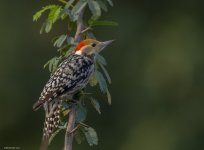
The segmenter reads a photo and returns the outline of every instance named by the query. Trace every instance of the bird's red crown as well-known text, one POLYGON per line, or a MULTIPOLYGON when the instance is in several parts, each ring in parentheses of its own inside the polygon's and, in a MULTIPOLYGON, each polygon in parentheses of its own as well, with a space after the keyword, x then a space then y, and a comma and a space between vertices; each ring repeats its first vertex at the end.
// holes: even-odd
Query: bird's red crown
POLYGON ((75 49, 75 51, 77 51, 81 50, 81 48, 85 46, 90 44, 91 43, 95 42, 97 40, 91 39, 88 39, 84 40, 78 43, 75 49))

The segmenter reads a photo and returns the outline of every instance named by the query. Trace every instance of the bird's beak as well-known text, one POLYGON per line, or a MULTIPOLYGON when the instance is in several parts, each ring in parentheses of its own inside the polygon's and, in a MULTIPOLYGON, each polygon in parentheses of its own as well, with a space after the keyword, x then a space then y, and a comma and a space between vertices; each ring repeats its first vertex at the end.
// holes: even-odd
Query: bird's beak
POLYGON ((97 53, 98 51, 98 53, 102 51, 105 47, 112 43, 114 40, 108 40, 110 41, 100 42, 98 45, 97 53))

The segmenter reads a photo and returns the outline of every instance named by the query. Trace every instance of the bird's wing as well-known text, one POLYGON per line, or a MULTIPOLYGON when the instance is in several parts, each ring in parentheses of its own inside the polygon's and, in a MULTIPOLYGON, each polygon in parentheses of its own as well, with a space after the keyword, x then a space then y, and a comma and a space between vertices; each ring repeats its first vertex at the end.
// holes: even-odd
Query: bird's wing
POLYGON ((61 63, 56 71, 51 77, 45 86, 38 101, 33 105, 33 110, 36 110, 41 107, 43 103, 51 101, 65 93, 72 93, 79 89, 84 87, 88 81, 89 77, 93 71, 94 69, 93 61, 90 59, 84 56, 80 55, 74 55, 76 54, 72 55, 61 63))

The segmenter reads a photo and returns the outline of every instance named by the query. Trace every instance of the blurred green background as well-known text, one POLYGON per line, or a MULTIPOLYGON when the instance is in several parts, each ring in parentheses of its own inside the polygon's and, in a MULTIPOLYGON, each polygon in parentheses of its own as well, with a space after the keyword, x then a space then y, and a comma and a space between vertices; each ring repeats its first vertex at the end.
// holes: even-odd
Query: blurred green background
MULTIPOLYGON (((131 0, 115 0, 115 6, 107 13, 103 13, 103 19, 116 21, 120 24, 117 28, 111 27, 98 27, 93 30, 99 40, 117 39, 109 48, 107 48, 103 53, 109 63, 108 68, 113 82, 110 88, 112 95, 113 104, 109 107, 104 96, 98 95, 98 100, 100 98, 102 114, 98 115, 92 107, 89 108, 88 117, 86 123, 94 127, 98 133, 99 139, 99 146, 89 147, 86 142, 80 145, 74 144, 74 150, 192 150, 201 150, 204 146, 204 16, 204 3, 200 0, 131 0)), ((32 23, 32 15, 43 6, 51 2, 48 0, 20 0, 16 1, 0 0, 0 97, 0 149, 6 146, 17 146, 24 150, 37 150, 41 141, 43 121, 44 121, 44 110, 32 112, 32 105, 37 99, 45 83, 49 77, 49 71, 41 68, 47 60, 56 55, 56 49, 52 46, 51 38, 62 33, 64 27, 63 23, 58 23, 54 28, 50 34, 39 35, 39 30, 42 23, 32 23)), ((50 147, 50 150, 62 149, 64 140, 64 133, 60 133, 56 138, 50 147)))

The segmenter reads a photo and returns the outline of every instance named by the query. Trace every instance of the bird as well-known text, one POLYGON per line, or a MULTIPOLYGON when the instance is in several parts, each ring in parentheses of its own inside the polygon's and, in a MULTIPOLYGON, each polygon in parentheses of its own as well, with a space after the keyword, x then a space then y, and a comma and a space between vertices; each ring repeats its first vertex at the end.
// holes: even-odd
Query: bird
POLYGON ((101 42, 94 39, 86 39, 81 41, 77 44, 73 53, 71 54, 60 63, 56 70, 51 76, 47 83, 45 85, 43 89, 37 102, 33 106, 34 111, 38 110, 39 108, 43 106, 45 111, 45 118, 43 132, 43 141, 48 142, 50 137, 53 133, 58 127, 60 120, 60 110, 62 106, 62 102, 67 99, 71 99, 76 92, 86 87, 92 74, 94 73, 95 69, 95 63, 97 55, 108 45, 114 41, 112 40, 101 42))

